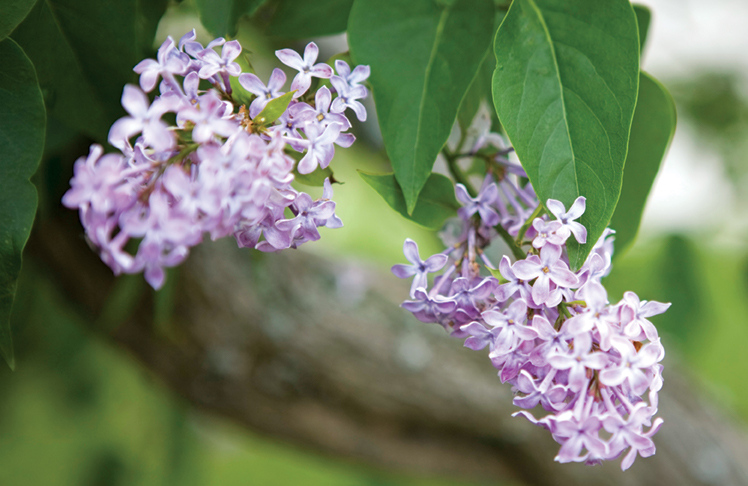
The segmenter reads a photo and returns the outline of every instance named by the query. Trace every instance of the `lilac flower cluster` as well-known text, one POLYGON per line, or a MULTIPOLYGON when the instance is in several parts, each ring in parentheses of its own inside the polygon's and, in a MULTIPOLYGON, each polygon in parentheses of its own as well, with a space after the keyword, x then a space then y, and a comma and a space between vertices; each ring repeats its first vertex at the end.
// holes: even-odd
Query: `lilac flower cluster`
POLYGON ((89 155, 76 161, 70 188, 62 199, 65 206, 78 209, 88 239, 116 274, 144 272, 147 282, 157 290, 164 284, 164 268, 180 264, 207 232, 213 240, 233 234, 240 247, 251 247, 263 251, 277 251, 320 239, 319 227, 339 228, 343 224, 335 214, 330 181, 326 179, 322 198, 315 200, 291 187, 295 170, 302 174, 329 167, 336 145, 348 148, 356 138, 346 131, 352 126, 344 112, 349 108, 363 121, 367 114, 359 100, 368 94, 362 83, 369 76, 369 66, 357 66, 352 71, 345 61, 336 61, 337 76, 329 65, 316 62, 319 48, 313 43, 307 44, 303 57, 288 48, 275 52, 283 63, 299 71, 291 83, 292 97, 285 97, 278 120, 267 119, 262 110, 281 97, 287 75, 275 68, 266 86, 254 73, 243 73, 236 60, 242 49, 238 41, 213 40, 205 47, 198 43, 193 29, 176 44, 169 37, 158 50, 157 59, 142 60, 133 70, 140 75, 140 87, 126 85, 121 102, 129 116, 117 120, 110 129, 109 142, 121 152, 103 155, 102 146, 92 145, 89 155), (230 82, 233 77, 248 93, 249 107, 239 102, 230 82), (310 93, 313 78, 330 78, 334 89, 322 87, 310 93), (159 85, 159 94, 152 103, 146 95, 159 85), (167 113, 175 123, 164 120, 167 113))
MULTIPOLYGON (((513 385, 515 406, 532 410, 539 405, 550 414, 537 418, 527 410, 515 413, 547 429, 561 446, 556 461, 595 463, 616 458, 628 450, 621 464, 623 471, 632 465, 637 455, 648 457, 656 452, 652 437, 662 425, 662 418, 653 419, 658 407, 658 392, 661 388, 664 351, 655 328, 648 318, 666 311, 670 304, 641 301, 635 293, 627 291, 622 301, 611 305, 601 279, 610 272, 614 233, 608 229, 596 243, 584 265, 576 273, 569 269, 566 241, 572 236, 580 243, 586 243, 587 231, 577 220, 585 210, 585 197, 579 197, 567 211, 561 202, 550 199, 541 207, 521 168, 504 157, 506 150, 496 150, 487 160, 488 173, 479 192, 473 198, 463 184, 456 184, 456 195, 463 207, 458 211, 461 232, 443 234, 446 250, 421 261, 416 243, 407 239, 403 250, 410 265, 393 265, 392 272, 400 278, 414 277, 409 299, 401 305, 421 321, 441 324, 453 337, 465 338, 465 346, 476 351, 486 348, 501 381, 513 385), (499 235, 510 245, 518 246, 526 256, 513 263, 503 255, 497 270, 483 251, 499 235), (427 275, 444 269, 429 290, 427 275), (492 275, 481 275, 479 259, 492 275)), ((474 147, 472 154, 485 147, 485 142, 474 147)))

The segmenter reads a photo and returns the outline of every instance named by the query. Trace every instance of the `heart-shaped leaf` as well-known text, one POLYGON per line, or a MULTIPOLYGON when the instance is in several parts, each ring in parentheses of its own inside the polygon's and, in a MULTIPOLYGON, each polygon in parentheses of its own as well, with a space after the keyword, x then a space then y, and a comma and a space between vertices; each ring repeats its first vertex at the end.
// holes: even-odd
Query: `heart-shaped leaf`
POLYGON ((358 64, 371 65, 371 82, 380 126, 386 149, 405 199, 408 213, 413 214, 419 194, 429 178, 435 159, 449 136, 461 103, 480 67, 492 36, 494 9, 491 0, 455 0, 449 5, 431 0, 356 0, 349 16, 348 32, 352 58, 358 64))
POLYGON ((568 241, 570 267, 579 268, 610 220, 619 197, 630 129, 638 92, 639 46, 636 18, 629 2, 625 0, 514 0, 496 36, 495 47, 497 66, 493 80, 493 97, 498 116, 541 202, 551 198, 559 200, 568 208, 580 194, 587 198, 587 208, 580 222, 588 229, 587 245, 579 245, 573 238, 568 241))
POLYGON ((18 44, 7 38, 0 43, 0 59, 4 60, 0 66, 0 223, 0 302, 0 351, 10 367, 14 368, 14 358, 9 320, 22 262, 22 252, 30 233, 37 206, 37 191, 29 179, 37 169, 43 151, 45 135, 45 107, 33 65, 18 44))

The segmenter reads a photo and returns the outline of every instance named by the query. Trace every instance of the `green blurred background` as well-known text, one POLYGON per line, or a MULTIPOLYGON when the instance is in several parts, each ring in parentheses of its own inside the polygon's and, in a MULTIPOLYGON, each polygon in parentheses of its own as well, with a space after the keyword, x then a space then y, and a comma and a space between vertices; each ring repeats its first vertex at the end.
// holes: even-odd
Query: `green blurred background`
MULTIPOLYGON (((403 476, 325 457, 260 436, 197 410, 169 392, 127 353, 88 334, 75 311, 55 290, 32 261, 25 262, 12 323, 16 346, 17 372, 0 369, 0 485, 270 485, 447 485, 467 483, 453 479, 403 476)), ((628 254, 619 256, 607 282, 612 302, 630 289, 647 299, 673 303, 672 309, 655 321, 668 352, 667 361, 685 367, 704 391, 744 420, 748 418, 748 389, 743 378, 748 370, 748 354, 742 351, 748 339, 748 254, 746 207, 748 116, 748 60, 739 61, 738 48, 748 47, 748 34, 715 35, 726 22, 748 21, 748 7, 739 2, 721 0, 710 8, 730 13, 730 17, 702 15, 702 3, 661 0, 647 2, 654 14, 645 66, 671 89, 679 107, 679 126, 674 143, 648 204, 640 238, 628 254)), ((386 165, 373 121, 356 127, 361 142, 349 150, 339 150, 332 167, 344 185, 336 186, 338 213, 347 225, 342 229, 325 231, 321 242, 305 246, 304 251, 366 259, 383 270, 401 260, 402 241, 408 236, 420 242, 422 254, 439 249, 436 237, 398 216, 359 178, 354 169, 382 170, 386 165)), ((238 35, 260 77, 266 78, 276 63, 271 51, 277 46, 245 22, 238 35)), ((157 41, 169 34, 176 37, 199 24, 192 4, 187 1, 170 7, 159 28, 157 41)), ((319 39, 324 58, 345 49, 344 37, 319 39)), ((57 201, 42 201, 41 210, 57 201)))

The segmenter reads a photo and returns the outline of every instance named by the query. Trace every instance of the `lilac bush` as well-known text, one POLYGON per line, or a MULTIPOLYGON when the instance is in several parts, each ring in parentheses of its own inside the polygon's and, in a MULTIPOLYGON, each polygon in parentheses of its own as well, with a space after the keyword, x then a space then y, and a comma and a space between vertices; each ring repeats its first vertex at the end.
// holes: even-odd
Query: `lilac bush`
POLYGON ((460 235, 442 232, 446 250, 421 261, 415 242, 406 239, 404 253, 412 265, 395 265, 391 271, 400 278, 414 277, 409 299, 401 305, 421 321, 437 323, 472 350, 488 349, 488 355, 502 382, 513 385, 515 406, 528 410, 514 413, 548 430, 561 447, 555 459, 560 462, 584 462, 591 465, 625 455, 620 467, 627 470, 638 456, 647 457, 656 452, 652 436, 661 428, 662 418, 655 418, 661 386, 664 351, 655 327, 647 318, 665 312, 670 304, 642 301, 631 291, 620 302, 611 304, 601 279, 610 272, 614 233, 608 229, 597 242, 583 266, 576 272, 570 271, 566 242, 572 237, 585 244, 587 229, 576 220, 585 212, 585 197, 578 197, 568 210, 560 201, 550 199, 541 207, 521 167, 510 162, 500 135, 488 132, 486 125, 474 144, 461 148, 469 154, 481 154, 487 160, 487 174, 479 191, 471 197, 471 189, 458 182, 454 194, 463 207, 458 211, 460 235), (505 254, 496 268, 485 254, 485 249, 499 237, 521 257, 512 262, 505 254), (445 268, 429 288, 427 274, 445 268))
POLYGON ((318 227, 338 228, 343 224, 335 214, 331 182, 325 179, 323 196, 316 200, 292 187, 294 170, 303 175, 328 166, 334 155, 334 144, 348 148, 356 138, 346 131, 352 126, 344 112, 350 107, 359 119, 366 119, 365 109, 357 100, 367 96, 367 89, 360 84, 369 76, 369 66, 356 66, 352 71, 346 62, 337 61, 338 76, 328 64, 316 63, 318 48, 313 42, 307 45, 303 57, 289 48, 275 52, 280 61, 300 71, 291 84, 292 95, 275 113, 263 114, 275 102, 281 104, 286 76, 280 69, 275 69, 266 85, 255 73, 244 73, 236 61, 242 49, 238 41, 213 40, 205 47, 197 42, 194 30, 182 37, 177 45, 170 37, 159 48, 157 58, 141 61, 133 70, 140 75, 140 87, 128 85, 123 90, 122 105, 129 115, 114 122, 109 132, 109 143, 121 152, 104 155, 101 145, 92 145, 89 155, 76 161, 70 188, 64 196, 63 205, 79 210, 86 236, 115 274, 143 272, 148 283, 157 290, 164 284, 165 268, 180 264, 207 233, 212 240, 233 235, 240 247, 249 247, 271 253, 320 239, 318 227), (331 78, 334 90, 323 87, 311 93, 312 77, 331 78), (248 104, 242 103, 230 83, 233 77, 247 91, 248 104), (151 103, 147 94, 158 86, 159 93, 151 103))

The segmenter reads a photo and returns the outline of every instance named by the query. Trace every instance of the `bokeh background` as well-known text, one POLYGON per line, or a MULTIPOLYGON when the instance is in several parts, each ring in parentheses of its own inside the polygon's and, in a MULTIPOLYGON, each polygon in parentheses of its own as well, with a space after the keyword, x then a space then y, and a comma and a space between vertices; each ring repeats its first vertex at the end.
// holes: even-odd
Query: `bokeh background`
MULTIPOLYGON (((12 322, 16 347, 17 371, 0 370, 0 484, 56 486, 153 485, 339 485, 343 486, 472 484, 460 479, 397 473, 334 458, 258 435, 231 422, 201 411, 171 392, 127 352, 87 331, 88 327, 32 259, 25 260, 12 322)), ((648 202, 637 244, 625 255, 620 255, 607 283, 612 301, 630 289, 647 299, 674 303, 670 311, 655 320, 668 353, 665 363, 674 362, 683 367, 701 391, 723 406, 741 428, 748 419, 748 351, 748 166, 748 3, 741 0, 641 0, 654 12, 643 66, 670 88, 678 106, 678 129, 648 202)), ((338 213, 345 223, 344 229, 323 231, 323 239, 300 250, 336 258, 365 260, 382 271, 401 260, 402 242, 407 236, 420 242, 422 253, 439 248, 436 237, 398 216, 356 175, 356 169, 384 170, 387 166, 374 116, 368 123, 355 127, 361 143, 339 153, 333 163, 336 177, 346 183, 335 188, 338 213)), ((266 79, 277 63, 272 52, 283 42, 263 35, 263 27, 244 21, 238 36, 259 76, 266 79)), ((203 42, 210 37, 201 27, 192 1, 172 5, 158 28, 157 45, 167 35, 178 37, 195 26, 203 42)), ((324 59, 347 49, 344 35, 317 39, 324 59)), ((65 160, 58 171, 42 170, 35 178, 41 188, 52 177, 66 179, 73 160, 65 160)), ((43 190, 39 217, 60 203, 45 199, 43 190)), ((494 481, 474 484, 509 484, 499 477, 494 481)), ((56 133, 50 132, 48 144, 54 144, 56 133)))

